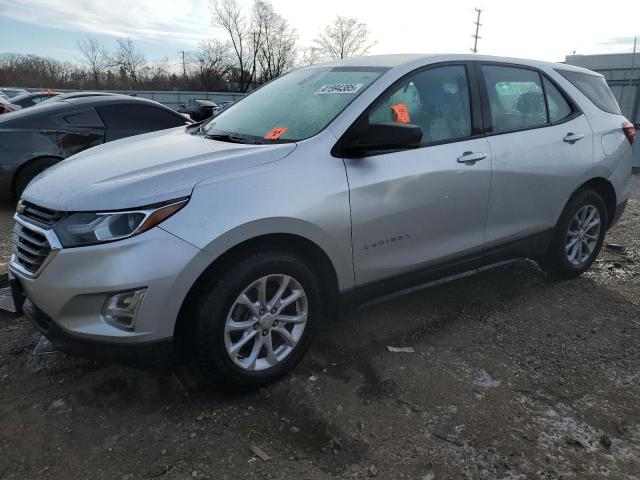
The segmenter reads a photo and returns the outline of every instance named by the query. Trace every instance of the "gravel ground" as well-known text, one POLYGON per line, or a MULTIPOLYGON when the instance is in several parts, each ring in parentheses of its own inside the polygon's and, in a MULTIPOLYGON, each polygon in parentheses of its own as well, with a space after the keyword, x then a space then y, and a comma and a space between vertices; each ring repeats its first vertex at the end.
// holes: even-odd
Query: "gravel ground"
POLYGON ((368 306, 355 314, 329 322, 305 360, 295 372, 273 386, 249 395, 186 391, 173 376, 69 358, 59 353, 37 358, 30 354, 38 337, 27 321, 0 312, 0 479, 141 479, 145 478, 278 479, 376 478, 389 479, 640 479, 640 177, 633 178, 633 196, 623 220, 607 235, 608 245, 591 272, 579 279, 562 283, 549 280, 533 263, 525 262, 368 306), (413 347, 414 353, 390 353, 386 346, 413 347))

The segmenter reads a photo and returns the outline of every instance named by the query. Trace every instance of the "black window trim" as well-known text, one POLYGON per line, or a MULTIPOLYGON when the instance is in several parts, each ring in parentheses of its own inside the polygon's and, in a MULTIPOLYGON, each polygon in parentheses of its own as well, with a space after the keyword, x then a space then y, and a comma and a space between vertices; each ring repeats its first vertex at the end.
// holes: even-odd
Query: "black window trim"
MULTIPOLYGON (((367 107, 347 129, 331 150, 331 155, 338 158, 350 158, 344 151, 343 147, 344 143, 357 128, 360 124, 383 100, 389 94, 394 92, 409 78, 428 70, 450 66, 461 66, 465 68, 469 90, 469 101, 471 113, 471 135, 452 139, 422 143, 421 146, 410 150, 417 150, 439 145, 461 142, 484 137, 482 108, 481 104, 480 87, 478 83, 472 61, 449 61, 430 64, 419 67, 405 74, 390 85, 375 99, 367 107)), ((370 153, 367 157, 382 155, 404 151, 410 149, 398 149, 370 153)))
POLYGON ((485 128, 485 135, 488 137, 544 128, 560 125, 583 115, 582 111, 576 103, 559 84, 541 69, 531 66, 508 62, 474 61, 475 71, 478 82, 480 86, 481 101, 483 114, 483 121, 485 128), (547 116, 547 122, 544 124, 505 131, 497 132, 493 132, 493 128, 487 87, 482 70, 482 66, 492 66, 518 68, 532 71, 538 74, 544 97, 547 116), (572 109, 572 113, 560 120, 553 122, 550 121, 550 115, 546 90, 543 79, 547 80, 557 89, 567 102, 572 109))

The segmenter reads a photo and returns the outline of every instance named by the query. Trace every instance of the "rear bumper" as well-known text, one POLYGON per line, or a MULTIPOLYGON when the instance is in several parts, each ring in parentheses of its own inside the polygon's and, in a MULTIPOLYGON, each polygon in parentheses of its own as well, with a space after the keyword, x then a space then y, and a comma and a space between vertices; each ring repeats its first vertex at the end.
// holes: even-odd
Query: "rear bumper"
POLYGON ((145 343, 127 344, 95 341, 72 335, 64 330, 52 319, 34 305, 28 298, 22 308, 25 315, 38 330, 53 343, 57 349, 63 352, 82 357, 141 367, 156 369, 169 369, 176 365, 177 356, 172 339, 145 343))

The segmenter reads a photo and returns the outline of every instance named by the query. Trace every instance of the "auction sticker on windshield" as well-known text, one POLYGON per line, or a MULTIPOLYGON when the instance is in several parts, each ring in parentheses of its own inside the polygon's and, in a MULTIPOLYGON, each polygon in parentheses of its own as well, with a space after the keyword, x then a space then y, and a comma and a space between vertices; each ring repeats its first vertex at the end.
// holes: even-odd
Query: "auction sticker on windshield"
POLYGON ((363 85, 362 83, 344 83, 342 84, 335 84, 323 85, 319 90, 315 92, 316 95, 335 94, 353 94, 357 92, 363 85))
POLYGON ((277 127, 269 131, 264 137, 265 139, 272 140, 276 140, 280 138, 288 129, 289 128, 277 127))

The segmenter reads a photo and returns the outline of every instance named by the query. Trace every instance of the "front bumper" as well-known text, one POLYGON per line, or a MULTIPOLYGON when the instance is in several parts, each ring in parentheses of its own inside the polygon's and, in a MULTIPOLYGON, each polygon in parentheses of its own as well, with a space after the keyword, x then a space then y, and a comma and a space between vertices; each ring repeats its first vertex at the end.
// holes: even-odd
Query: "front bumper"
POLYGON ((53 343, 58 350, 72 355, 94 359, 110 361, 122 364, 140 366, 157 369, 169 369, 175 366, 178 356, 171 339, 152 342, 125 344, 110 342, 96 342, 83 337, 76 336, 62 328, 29 300, 26 300, 23 306, 23 312, 36 328, 53 343))
POLYGON ((100 356, 100 350, 113 350, 112 346, 139 346, 172 341, 176 321, 183 301, 196 279, 212 261, 209 254, 157 227, 140 235, 116 242, 92 246, 58 250, 44 269, 36 278, 29 278, 10 265, 11 274, 18 279, 19 289, 26 298, 24 312, 45 335, 58 347, 68 349, 69 345, 76 343, 81 346, 88 343, 93 347, 84 349, 100 356), (100 313, 106 299, 114 293, 146 287, 147 293, 139 308, 134 328, 130 330, 121 329, 104 321, 100 313))

